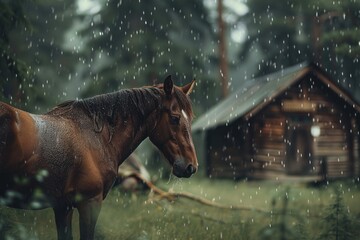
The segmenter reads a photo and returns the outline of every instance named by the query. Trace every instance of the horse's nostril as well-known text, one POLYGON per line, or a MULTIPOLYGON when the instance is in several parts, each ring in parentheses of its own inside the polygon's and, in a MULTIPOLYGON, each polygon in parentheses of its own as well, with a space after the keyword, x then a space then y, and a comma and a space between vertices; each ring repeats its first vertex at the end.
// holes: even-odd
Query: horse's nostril
POLYGON ((186 169, 187 173, 190 175, 195 173, 196 172, 196 168, 191 164, 190 163, 186 169))

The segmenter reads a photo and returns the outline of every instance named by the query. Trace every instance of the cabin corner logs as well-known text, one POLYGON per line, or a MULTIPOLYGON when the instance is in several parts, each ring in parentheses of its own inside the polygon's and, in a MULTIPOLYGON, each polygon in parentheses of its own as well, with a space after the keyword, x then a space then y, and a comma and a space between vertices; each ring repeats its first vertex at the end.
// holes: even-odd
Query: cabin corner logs
MULTIPOLYGON (((313 181, 360 176, 359 155, 359 105, 344 89, 339 86, 322 70, 313 64, 296 66, 254 81, 246 86, 243 98, 237 97, 233 99, 224 106, 216 106, 207 113, 200 117, 193 127, 194 131, 202 130, 205 134, 205 157, 206 173, 209 177, 271 179, 303 178, 313 181), (225 108, 232 108, 228 112, 225 108)), ((233 94, 241 95, 241 91, 233 94)))

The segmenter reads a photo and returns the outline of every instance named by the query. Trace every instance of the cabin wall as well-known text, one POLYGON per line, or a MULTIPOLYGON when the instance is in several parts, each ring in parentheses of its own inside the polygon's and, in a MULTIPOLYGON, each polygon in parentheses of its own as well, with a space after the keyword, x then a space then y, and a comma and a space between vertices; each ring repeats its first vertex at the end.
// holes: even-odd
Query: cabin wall
POLYGON ((360 130, 359 126, 360 120, 358 115, 357 117, 353 117, 351 121, 351 127, 352 127, 351 131, 353 138, 353 146, 354 164, 354 176, 359 178, 360 176, 360 148, 359 144, 360 136, 360 130))
POLYGON ((321 171, 326 171, 326 178, 331 179, 348 177, 353 176, 353 172, 355 159, 354 152, 354 136, 352 133, 352 128, 351 123, 355 113, 355 110, 336 94, 327 86, 321 82, 316 80, 314 76, 310 76, 302 82, 302 88, 309 100, 314 104, 315 110, 309 114, 313 117, 313 125, 320 127, 320 135, 314 138, 313 144, 314 148, 313 154, 314 160, 321 164, 320 169, 317 169, 321 175, 321 171))
POLYGON ((247 156, 246 145, 246 136, 248 131, 246 127, 241 123, 238 122, 227 127, 225 125, 208 131, 206 136, 207 162, 206 166, 207 176, 221 178, 220 177, 237 179, 245 176, 248 167, 245 160, 247 156))
POLYGON ((290 176, 306 178, 314 180, 343 178, 360 175, 359 117, 355 114, 355 110, 330 88, 311 74, 308 75, 271 100, 267 105, 258 112, 252 113, 252 117, 247 121, 240 119, 227 126, 220 126, 207 132, 206 138, 207 150, 207 176, 214 177, 240 178, 244 177, 266 179, 279 179, 290 176), (311 130, 320 130, 319 137, 311 130))
POLYGON ((349 156, 350 152, 349 146, 350 141, 348 138, 346 130, 348 128, 347 124, 343 125, 344 123, 341 118, 334 113, 323 113, 315 116, 316 122, 320 126, 321 130, 321 135, 314 140, 314 157, 319 160, 326 161, 325 165, 326 169, 327 178, 337 178, 346 177, 351 175, 350 160, 349 156))
POLYGON ((286 160, 286 142, 284 141, 285 133, 286 117, 279 112, 275 103, 274 105, 267 109, 267 111, 254 119, 252 123, 253 138, 252 143, 253 153, 250 159, 252 163, 252 170, 249 174, 249 177, 254 178, 276 178, 277 176, 286 175, 285 168, 286 160), (277 112, 277 114, 273 113, 277 112))
POLYGON ((352 109, 326 86, 318 81, 314 81, 314 77, 310 75, 298 83, 292 86, 255 116, 252 120, 254 134, 253 145, 254 151, 253 160, 254 160, 252 177, 259 178, 275 178, 287 175, 316 176, 325 177, 331 179, 352 176, 354 167, 358 167, 358 155, 354 155, 358 150, 358 139, 351 133, 354 126, 352 109), (320 136, 312 136, 311 131, 312 127, 320 128, 320 136))

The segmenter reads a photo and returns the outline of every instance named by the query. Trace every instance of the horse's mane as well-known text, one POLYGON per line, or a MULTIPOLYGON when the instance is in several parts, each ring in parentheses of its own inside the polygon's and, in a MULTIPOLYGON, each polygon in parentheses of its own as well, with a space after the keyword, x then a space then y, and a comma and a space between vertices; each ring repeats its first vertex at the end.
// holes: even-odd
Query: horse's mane
POLYGON ((79 121, 78 111, 81 110, 93 121, 93 127, 96 132, 102 132, 105 126, 108 128, 110 133, 109 138, 109 142, 111 141, 117 121, 121 120, 125 122, 128 118, 137 119, 142 121, 149 112, 159 107, 161 103, 161 94, 159 89, 153 88, 139 88, 135 89, 131 89, 121 90, 116 92, 99 95, 85 99, 68 101, 60 104, 47 113, 49 115, 67 117, 75 119, 79 121))
MULTIPOLYGON (((124 120, 128 119, 129 117, 138 119, 141 121, 154 109, 162 107, 161 101, 161 97, 164 93, 163 90, 157 87, 145 87, 143 88, 137 88, 121 90, 116 92, 99 95, 84 99, 67 101, 58 105, 47 113, 49 115, 68 117, 76 117, 76 110, 82 110, 93 120, 94 126, 94 131, 101 132, 105 124, 111 129, 115 126, 117 118, 124 120)), ((174 87, 174 94, 181 108, 192 118, 193 114, 189 97, 174 87)))

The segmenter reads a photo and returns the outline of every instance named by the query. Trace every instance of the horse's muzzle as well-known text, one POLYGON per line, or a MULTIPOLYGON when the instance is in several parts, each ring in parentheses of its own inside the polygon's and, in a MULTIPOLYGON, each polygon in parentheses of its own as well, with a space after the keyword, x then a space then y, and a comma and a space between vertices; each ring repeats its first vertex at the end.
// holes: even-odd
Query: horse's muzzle
POLYGON ((191 163, 187 163, 189 162, 182 159, 179 159, 175 161, 173 165, 173 174, 178 177, 181 178, 188 178, 196 172, 197 170, 196 166, 195 166, 191 163))

